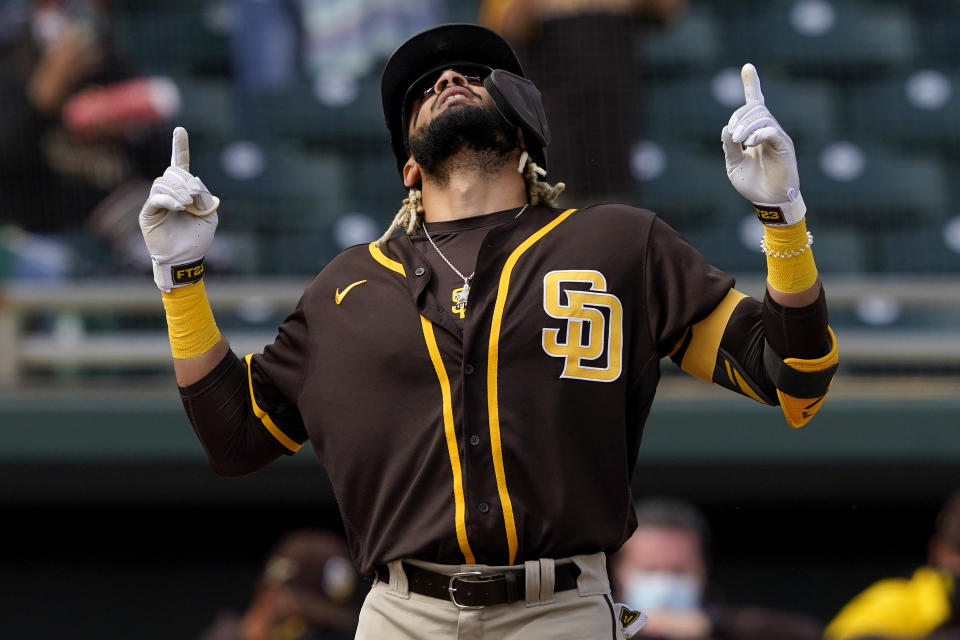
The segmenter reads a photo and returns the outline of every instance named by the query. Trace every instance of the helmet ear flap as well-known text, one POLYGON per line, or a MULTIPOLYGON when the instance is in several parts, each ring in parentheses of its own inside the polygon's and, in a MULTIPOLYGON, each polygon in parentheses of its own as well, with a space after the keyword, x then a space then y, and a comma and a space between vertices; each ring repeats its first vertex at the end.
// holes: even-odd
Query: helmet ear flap
POLYGON ((490 95, 501 115, 511 124, 520 128, 529 151, 535 162, 546 169, 546 151, 551 139, 550 132, 542 102, 542 95, 532 81, 502 69, 494 69, 484 81, 484 87, 490 95))

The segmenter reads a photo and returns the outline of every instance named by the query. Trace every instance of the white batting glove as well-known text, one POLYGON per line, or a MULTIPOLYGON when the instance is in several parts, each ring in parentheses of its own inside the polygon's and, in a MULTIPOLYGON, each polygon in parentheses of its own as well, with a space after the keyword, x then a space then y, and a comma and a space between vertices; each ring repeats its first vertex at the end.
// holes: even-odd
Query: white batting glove
POLYGON ((800 193, 796 156, 793 142, 766 107, 757 72, 752 64, 748 63, 743 66, 741 73, 746 104, 735 111, 722 131, 721 139, 725 157, 727 174, 735 189, 745 198, 754 203, 758 218, 765 224, 778 226, 795 224, 804 218, 806 207, 800 193))
POLYGON ((162 176, 154 181, 148 198, 139 215, 139 224, 153 263, 155 281, 160 290, 167 291, 199 281, 204 273, 203 257, 211 245, 218 220, 219 199, 212 195, 200 179, 189 173, 189 143, 187 131, 178 126, 173 133, 171 163, 162 176))

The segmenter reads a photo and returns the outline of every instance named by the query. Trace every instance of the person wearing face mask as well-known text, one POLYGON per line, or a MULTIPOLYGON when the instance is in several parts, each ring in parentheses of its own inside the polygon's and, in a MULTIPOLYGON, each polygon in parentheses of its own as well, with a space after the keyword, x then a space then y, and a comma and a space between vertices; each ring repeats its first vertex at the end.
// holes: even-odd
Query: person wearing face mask
POLYGON ((673 499, 648 499, 637 504, 638 528, 617 554, 611 558, 611 570, 619 601, 629 608, 642 610, 649 620, 635 637, 679 640, 818 640, 822 637, 822 625, 807 616, 752 607, 734 607, 719 605, 711 600, 707 589, 710 534, 705 517, 691 504, 673 499))

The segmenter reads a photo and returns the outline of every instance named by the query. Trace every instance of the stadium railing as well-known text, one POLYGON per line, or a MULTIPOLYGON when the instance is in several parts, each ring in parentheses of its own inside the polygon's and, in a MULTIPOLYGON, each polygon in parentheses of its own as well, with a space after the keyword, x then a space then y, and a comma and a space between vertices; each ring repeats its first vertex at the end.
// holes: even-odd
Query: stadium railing
MULTIPOLYGON (((140 316, 159 321, 163 310, 156 290, 140 281, 94 280, 61 285, 46 285, 9 281, 0 286, 0 386, 10 387, 24 382, 28 371, 100 371, 147 370, 170 374, 170 350, 165 332, 158 329, 86 331, 81 320, 69 331, 52 331, 28 320, 39 317, 54 318, 63 314, 81 318, 86 314, 140 316)), ((885 373, 939 372, 956 375, 960 368, 960 325, 948 319, 960 309, 960 278, 920 276, 836 276, 826 283, 831 314, 840 345, 841 367, 848 372, 885 373), (935 319, 912 324, 894 320, 912 314, 935 319), (873 308, 874 324, 861 318, 870 316, 873 308)), ((220 318, 257 309, 261 318, 292 311, 306 284, 306 278, 214 280, 209 287, 211 305, 220 318)), ((235 351, 241 353, 258 352, 275 338, 275 326, 267 321, 223 329, 235 351)), ((738 288, 757 297, 763 294, 763 283, 756 273, 738 278, 738 288)))

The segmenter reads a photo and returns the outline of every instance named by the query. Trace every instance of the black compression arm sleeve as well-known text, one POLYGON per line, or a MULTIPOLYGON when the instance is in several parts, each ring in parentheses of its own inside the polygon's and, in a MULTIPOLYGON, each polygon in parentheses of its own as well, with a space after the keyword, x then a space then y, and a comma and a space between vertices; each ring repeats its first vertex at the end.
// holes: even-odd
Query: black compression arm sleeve
POLYGON ((180 389, 181 398, 188 417, 209 458, 212 467, 219 475, 236 476, 252 472, 268 464, 285 452, 284 448, 264 427, 250 407, 248 384, 245 369, 235 354, 231 350, 213 370, 198 382, 180 389))
POLYGON ((804 307, 795 308, 782 306, 773 300, 768 292, 764 299, 762 312, 763 324, 766 341, 781 359, 790 358, 814 359, 825 355, 829 350, 829 344, 827 328, 828 322, 828 314, 824 291, 821 289, 818 299, 813 303, 804 307))

